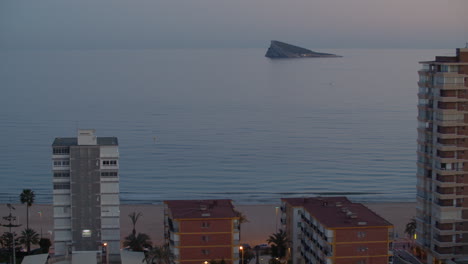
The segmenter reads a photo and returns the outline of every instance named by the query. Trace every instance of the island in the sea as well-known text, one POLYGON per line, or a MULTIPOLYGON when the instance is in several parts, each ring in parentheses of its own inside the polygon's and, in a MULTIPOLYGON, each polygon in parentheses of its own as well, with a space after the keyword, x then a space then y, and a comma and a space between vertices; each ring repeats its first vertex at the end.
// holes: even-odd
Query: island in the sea
POLYGON ((269 58, 297 58, 320 57, 343 57, 338 55, 326 53, 322 53, 316 52, 303 48, 282 42, 274 40, 272 40, 270 45, 265 56, 269 58))

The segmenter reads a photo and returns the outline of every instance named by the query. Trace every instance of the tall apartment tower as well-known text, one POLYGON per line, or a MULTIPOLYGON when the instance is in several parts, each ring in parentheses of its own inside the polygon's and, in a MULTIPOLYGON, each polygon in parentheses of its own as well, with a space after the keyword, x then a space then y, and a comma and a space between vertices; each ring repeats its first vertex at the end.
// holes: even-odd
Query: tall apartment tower
POLYGON ((52 144, 53 176, 54 238, 55 256, 68 256, 74 252, 88 251, 104 252, 109 259, 118 261, 120 246, 119 175, 118 177, 119 161, 118 141, 116 137, 95 137, 95 129, 78 130, 78 136, 71 138, 56 138, 52 144))
POLYGON ((468 48, 456 49, 456 57, 445 57, 437 56, 434 61, 428 61, 420 62, 423 68, 419 71, 418 114, 417 189, 417 209, 416 216, 417 224, 416 237, 417 245, 422 250, 416 250, 422 259, 427 259, 427 263, 452 263, 456 261, 468 259, 468 48))

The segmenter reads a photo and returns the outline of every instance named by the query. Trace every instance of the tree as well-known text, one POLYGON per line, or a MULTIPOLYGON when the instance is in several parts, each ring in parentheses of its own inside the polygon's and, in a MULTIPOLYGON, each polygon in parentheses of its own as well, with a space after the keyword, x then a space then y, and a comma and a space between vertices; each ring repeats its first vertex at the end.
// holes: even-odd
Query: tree
POLYGON ((271 246, 271 254, 272 258, 277 258, 282 259, 286 256, 287 248, 288 241, 286 233, 281 229, 280 228, 278 232, 271 235, 268 237, 267 241, 271 246))
POLYGON ((136 228, 135 230, 136 224, 137 222, 140 217, 143 216, 141 212, 135 213, 137 212, 134 212, 128 215, 132 222, 133 227, 132 232, 132 233, 135 237, 136 233, 136 228))
POLYGON ((415 218, 412 218, 406 225, 404 232, 409 236, 412 238, 413 238, 416 231, 417 225, 415 218))
POLYGON ((150 238, 147 234, 143 233, 138 233, 137 235, 135 227, 138 220, 142 215, 141 211, 138 213, 134 212, 128 215, 132 222, 133 227, 132 232, 131 234, 126 237, 125 236, 125 241, 123 243, 124 247, 129 247, 131 250, 136 251, 144 251, 144 248, 151 247, 151 243, 150 238))
POLYGON ((20 200, 22 204, 26 204, 27 214, 26 219, 27 223, 26 225, 26 229, 29 229, 29 207, 31 207, 34 202, 35 196, 34 192, 30 189, 23 189, 22 193, 20 195, 20 200))
POLYGON ((41 238, 39 241, 39 245, 42 251, 42 253, 47 253, 49 252, 49 248, 50 248, 52 244, 50 240, 51 239, 45 238, 41 238))
POLYGON ((21 236, 19 238, 19 242, 27 247, 27 251, 28 253, 30 252, 31 244, 36 245, 39 243, 39 236, 36 231, 32 230, 34 229, 27 228, 21 232, 21 236))
POLYGON ((141 233, 136 234, 138 235, 134 235, 133 233, 125 237, 123 244, 124 247, 129 247, 131 250, 136 251, 144 251, 145 248, 151 247, 151 243, 150 238, 147 234, 141 233))
POLYGON ((174 259, 174 256, 170 250, 169 246, 170 245, 166 244, 161 246, 156 246, 146 253, 144 261, 145 261, 149 264, 172 264, 174 259))
POLYGON ((11 252, 13 247, 13 237, 15 237, 15 252, 17 252, 21 249, 18 237, 16 237, 16 233, 12 232, 13 233, 7 232, 5 232, 0 238, 0 244, 1 244, 3 248, 7 248, 9 252, 11 252))

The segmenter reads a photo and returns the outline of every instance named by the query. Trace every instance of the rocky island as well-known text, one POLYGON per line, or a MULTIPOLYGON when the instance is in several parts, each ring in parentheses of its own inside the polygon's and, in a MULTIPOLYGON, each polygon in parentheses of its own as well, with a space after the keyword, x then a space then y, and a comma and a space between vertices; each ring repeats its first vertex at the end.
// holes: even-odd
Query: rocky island
POLYGON ((282 42, 278 41, 272 40, 270 45, 265 56, 269 58, 296 58, 319 57, 343 57, 338 55, 326 53, 322 53, 316 52, 303 48, 282 42))

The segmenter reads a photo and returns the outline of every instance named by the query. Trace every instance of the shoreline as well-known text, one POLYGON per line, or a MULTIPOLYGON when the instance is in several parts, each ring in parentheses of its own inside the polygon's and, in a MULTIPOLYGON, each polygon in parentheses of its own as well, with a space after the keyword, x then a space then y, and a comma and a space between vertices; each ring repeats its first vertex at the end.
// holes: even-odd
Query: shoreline
MULTIPOLYGON (((266 243, 266 239, 276 230, 281 228, 280 218, 282 212, 276 209, 281 203, 267 204, 241 204, 233 203, 236 209, 246 215, 248 222, 242 224, 241 239, 242 243, 246 243, 252 245, 266 243)), ((120 204, 120 211, 121 241, 131 232, 132 225, 128 215, 133 212, 140 212, 143 214, 137 223, 136 228, 137 232, 145 233, 149 235, 154 245, 161 245, 164 241, 164 208, 162 204, 120 204)), ((394 225, 394 231, 397 238, 405 238, 404 231, 405 226, 415 214, 416 202, 400 202, 396 203, 390 202, 371 202, 363 204, 394 225)), ((33 204, 29 211, 30 227, 40 234, 42 229, 42 237, 51 238, 53 227, 52 204, 33 204)), ((21 204, 14 204, 15 210, 13 214, 18 217, 16 222, 23 225, 15 229, 15 233, 19 233, 25 228, 26 206, 21 204)), ((6 204, 0 204, 0 218, 9 214, 6 204)), ((7 231, 7 228, 0 228, 1 233, 7 231)))

